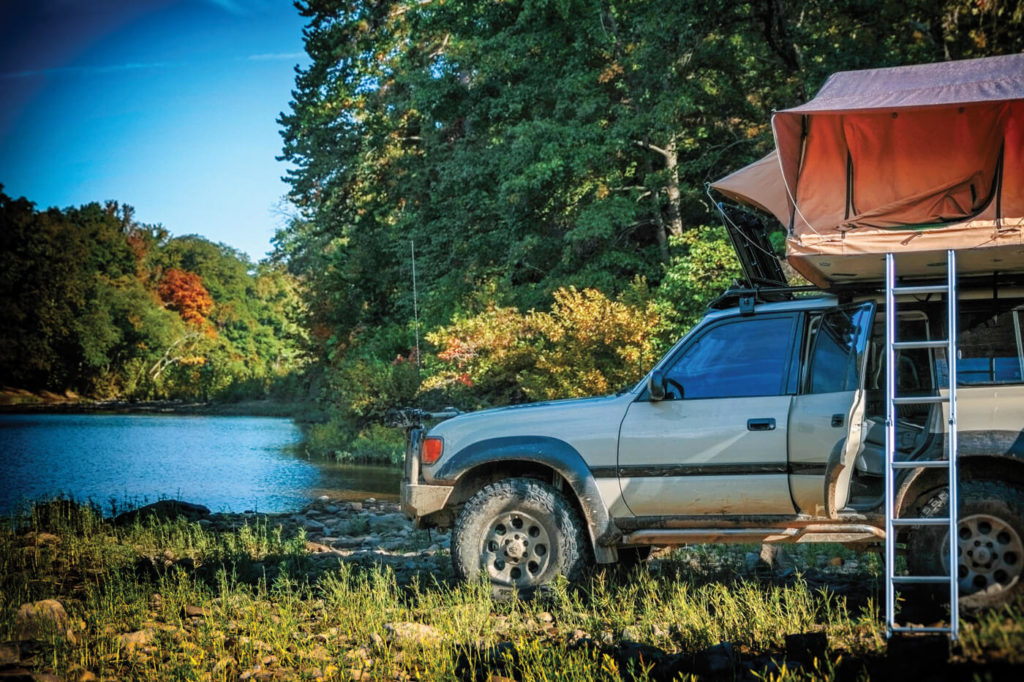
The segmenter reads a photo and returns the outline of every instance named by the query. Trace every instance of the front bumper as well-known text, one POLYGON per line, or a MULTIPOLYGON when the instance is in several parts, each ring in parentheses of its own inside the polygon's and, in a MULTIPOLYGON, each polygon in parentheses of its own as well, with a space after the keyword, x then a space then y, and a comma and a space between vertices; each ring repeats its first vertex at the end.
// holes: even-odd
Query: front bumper
POLYGON ((414 484, 404 480, 401 485, 401 509, 409 519, 416 519, 440 511, 445 508, 447 502, 453 491, 453 487, 449 486, 414 484))
POLYGON ((400 492, 400 502, 403 513, 409 518, 415 520, 444 509, 453 491, 453 486, 437 485, 425 485, 420 483, 420 462, 419 458, 420 444, 423 434, 423 429, 419 428, 409 429, 405 457, 405 470, 400 492))

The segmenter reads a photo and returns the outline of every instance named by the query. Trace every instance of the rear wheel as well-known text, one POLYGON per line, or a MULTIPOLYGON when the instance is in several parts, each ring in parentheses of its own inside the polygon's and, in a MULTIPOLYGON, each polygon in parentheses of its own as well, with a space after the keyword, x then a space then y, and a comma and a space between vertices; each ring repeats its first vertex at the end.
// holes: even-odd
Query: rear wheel
POLYGON ((456 519, 452 539, 452 559, 456 577, 467 579, 483 573, 491 583, 496 594, 518 593, 526 597, 561 574, 572 580, 578 579, 589 562, 590 551, 579 515, 565 497, 550 485, 534 479, 516 478, 496 482, 482 488, 467 502, 456 519))
MULTIPOLYGON (((1024 490, 998 481, 966 481, 960 485, 960 514, 957 537, 957 564, 955 568, 958 577, 961 608, 972 611, 1005 605, 1024 592, 1024 490)), ((910 533, 908 545, 908 562, 912 574, 948 575, 949 537, 948 529, 943 527, 921 527, 910 533)), ((942 517, 948 513, 948 490, 943 489, 931 496, 921 508, 921 517, 942 517)))

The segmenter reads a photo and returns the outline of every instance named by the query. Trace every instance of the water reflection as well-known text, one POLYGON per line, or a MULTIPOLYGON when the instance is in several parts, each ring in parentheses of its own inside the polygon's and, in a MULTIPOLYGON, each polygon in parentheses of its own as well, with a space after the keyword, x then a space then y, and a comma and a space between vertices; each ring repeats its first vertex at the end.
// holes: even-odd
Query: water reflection
POLYGON ((144 503, 171 497, 205 505, 216 511, 243 511, 278 512, 296 510, 321 493, 340 499, 395 499, 401 474, 393 469, 347 466, 308 460, 294 454, 302 440, 302 432, 291 420, 276 418, 146 415, 61 415, 0 415, 0 513, 8 514, 28 501, 63 494, 98 503, 109 513, 112 503, 144 503))

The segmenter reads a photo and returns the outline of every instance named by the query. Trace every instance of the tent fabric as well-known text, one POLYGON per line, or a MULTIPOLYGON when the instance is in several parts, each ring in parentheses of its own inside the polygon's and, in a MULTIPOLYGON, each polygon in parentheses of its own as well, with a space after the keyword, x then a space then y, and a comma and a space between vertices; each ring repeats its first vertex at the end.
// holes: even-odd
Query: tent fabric
MULTIPOLYGON (((872 254, 921 252, 971 248, 1000 250, 972 261, 977 269, 1024 269, 1024 251, 1021 247, 1024 213, 1024 54, 983 59, 833 74, 812 101, 774 114, 775 152, 711 185, 732 199, 769 211, 788 228, 787 257, 795 268, 821 287, 848 277, 875 276, 872 254)), ((922 258, 924 265, 937 259, 922 258)))

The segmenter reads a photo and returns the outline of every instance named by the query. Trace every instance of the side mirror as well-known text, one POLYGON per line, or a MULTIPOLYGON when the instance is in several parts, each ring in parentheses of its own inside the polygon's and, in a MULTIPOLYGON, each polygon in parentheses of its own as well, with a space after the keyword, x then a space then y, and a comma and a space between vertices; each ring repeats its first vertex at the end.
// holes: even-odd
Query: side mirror
POLYGON ((666 396, 666 384, 664 376, 660 370, 655 370, 649 375, 648 382, 648 392, 652 401, 662 401, 666 396))

